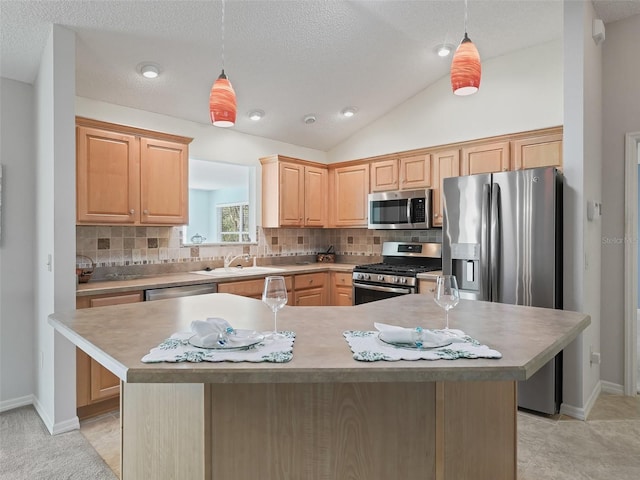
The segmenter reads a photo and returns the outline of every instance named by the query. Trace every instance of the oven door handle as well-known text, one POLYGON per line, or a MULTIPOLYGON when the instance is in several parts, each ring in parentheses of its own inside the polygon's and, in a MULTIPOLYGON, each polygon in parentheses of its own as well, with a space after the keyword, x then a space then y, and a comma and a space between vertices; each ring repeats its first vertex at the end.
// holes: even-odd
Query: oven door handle
POLYGON ((390 293, 408 294, 412 294, 412 288, 402 288, 374 285, 358 283, 353 283, 353 288, 359 288, 367 290, 371 290, 390 293))

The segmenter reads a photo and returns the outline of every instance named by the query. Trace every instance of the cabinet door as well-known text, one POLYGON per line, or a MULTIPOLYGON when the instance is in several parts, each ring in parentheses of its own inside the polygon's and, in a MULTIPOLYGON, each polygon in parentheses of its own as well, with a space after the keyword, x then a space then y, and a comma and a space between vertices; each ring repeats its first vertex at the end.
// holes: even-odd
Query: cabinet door
MULTIPOLYGON (((111 410, 117 406, 117 401, 120 391, 120 379, 77 347, 76 352, 76 380, 78 417, 84 418, 111 410)), ((123 304, 135 303, 143 301, 143 291, 136 291, 112 295, 106 294, 91 296, 76 297, 76 308, 80 309, 123 304)))
POLYGON ((366 226, 368 223, 368 206, 369 180, 369 164, 359 165, 335 168, 334 173, 334 194, 332 200, 334 202, 334 217, 336 226, 366 226))
POLYGON ((332 280, 332 300, 331 304, 335 306, 352 306, 353 302, 352 291, 352 273, 348 272, 331 272, 332 280))
MULTIPOLYGON (((260 278, 258 279, 219 283, 217 289, 218 293, 228 293, 257 299, 261 299, 264 286, 264 278, 260 278)), ((287 305, 294 305, 293 281, 291 276, 285 276, 285 284, 287 289, 288 297, 287 305)))
POLYGON ((308 165, 305 169, 304 203, 305 219, 305 226, 324 227, 327 222, 327 204, 326 200, 327 192, 327 187, 328 169, 324 168, 308 167, 308 165))
POLYGON ((562 167, 563 159, 562 155, 563 143, 563 134, 554 134, 513 141, 512 144, 512 169, 516 170, 548 166, 562 167))
POLYGON ((141 186, 140 190, 141 206, 142 212, 140 221, 144 224, 159 224, 182 225, 188 223, 188 151, 186 145, 174 142, 145 138, 141 138, 140 163, 141 186))
POLYGON ((436 280, 426 279, 419 279, 418 293, 423 295, 427 295, 431 298, 433 298, 435 294, 436 280))
POLYGON ((373 162, 370 164, 371 185, 370 192, 398 190, 399 186, 398 167, 398 159, 391 159, 393 160, 388 160, 373 162))
POLYGON ((299 226, 303 225, 304 206, 304 188, 305 184, 304 177, 304 167, 300 165, 282 162, 279 166, 279 179, 280 185, 279 208, 280 216, 279 220, 281 226, 299 226))
POLYGON ((433 226, 442 226, 443 216, 442 187, 444 178, 451 177, 456 177, 460 175, 460 151, 456 149, 439 152, 433 154, 433 174, 434 182, 432 195, 433 207, 433 226))
POLYGON ((328 272, 317 272, 319 273, 302 274, 296 275, 294 279, 295 293, 295 306, 323 306, 328 304, 327 292, 328 276, 328 272))
POLYGON ((76 165, 77 223, 108 223, 133 224, 140 218, 139 191, 138 141, 135 136, 86 127, 76 127, 77 136, 76 165))
POLYGON ((481 173, 491 173, 503 171, 508 171, 510 166, 509 147, 509 142, 505 141, 473 146, 474 147, 466 147, 462 149, 462 175, 469 175, 481 173))
POLYGON ((427 188, 432 186, 431 171, 431 157, 430 153, 425 155, 420 155, 400 158, 400 190, 427 188))

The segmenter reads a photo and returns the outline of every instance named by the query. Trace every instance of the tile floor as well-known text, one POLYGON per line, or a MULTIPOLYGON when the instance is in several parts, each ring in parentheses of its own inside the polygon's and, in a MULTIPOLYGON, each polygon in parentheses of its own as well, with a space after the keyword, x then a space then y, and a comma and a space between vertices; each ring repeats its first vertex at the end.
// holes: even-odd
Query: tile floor
MULTIPOLYGON (((640 480, 640 396, 634 397, 601 394, 585 423, 562 415, 550 418, 522 412, 518 412, 518 480, 640 480)), ((81 422, 80 431, 120 479, 120 455, 119 451, 120 433, 119 412, 114 412, 81 422)))

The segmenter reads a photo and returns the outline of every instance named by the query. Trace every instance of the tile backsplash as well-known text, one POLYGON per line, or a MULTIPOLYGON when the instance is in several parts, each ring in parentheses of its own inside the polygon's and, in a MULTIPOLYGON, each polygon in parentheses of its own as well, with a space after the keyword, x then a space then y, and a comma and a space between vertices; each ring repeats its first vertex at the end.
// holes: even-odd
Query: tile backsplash
POLYGON ((237 245, 182 245, 181 237, 182 231, 180 227, 90 226, 76 226, 76 254, 87 256, 93 259, 99 267, 116 267, 120 266, 212 261, 221 261, 226 254, 248 254, 259 258, 314 255, 326 251, 332 244, 337 255, 354 256, 380 256, 383 241, 441 242, 442 234, 441 230, 407 230, 329 229, 290 228, 268 229, 258 228, 257 244, 237 245))

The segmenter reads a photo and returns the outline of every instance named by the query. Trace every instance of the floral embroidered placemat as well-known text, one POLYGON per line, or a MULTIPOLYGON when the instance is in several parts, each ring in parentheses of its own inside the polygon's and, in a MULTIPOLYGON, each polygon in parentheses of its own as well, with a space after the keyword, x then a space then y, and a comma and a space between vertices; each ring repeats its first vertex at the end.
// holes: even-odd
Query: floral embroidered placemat
POLYGON ((343 334, 352 351, 354 360, 371 362, 383 360, 387 361, 410 360, 452 360, 462 358, 468 358, 472 359, 481 358, 498 359, 503 357, 501 353, 481 344, 476 340, 468 336, 460 330, 451 329, 446 331, 442 330, 434 330, 438 333, 445 333, 457 337, 458 341, 442 347, 427 349, 421 349, 395 346, 381 341, 378 337, 379 331, 345 331, 343 334))
POLYGON ((175 333, 169 338, 163 341, 158 347, 151 349, 150 353, 146 355, 140 360, 144 363, 177 362, 221 362, 225 361, 234 362, 264 362, 285 363, 290 361, 293 357, 293 345, 295 338, 295 333, 291 331, 280 331, 284 338, 266 339, 254 345, 240 349, 220 350, 195 347, 189 343, 189 338, 193 336, 194 332, 181 332, 175 333))

